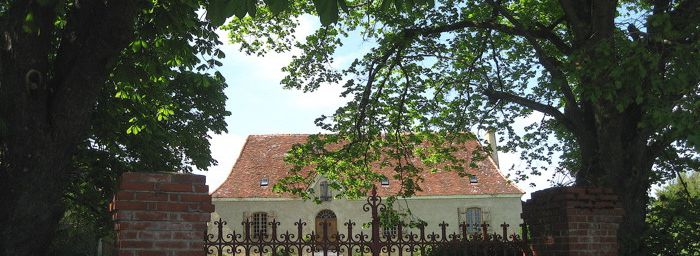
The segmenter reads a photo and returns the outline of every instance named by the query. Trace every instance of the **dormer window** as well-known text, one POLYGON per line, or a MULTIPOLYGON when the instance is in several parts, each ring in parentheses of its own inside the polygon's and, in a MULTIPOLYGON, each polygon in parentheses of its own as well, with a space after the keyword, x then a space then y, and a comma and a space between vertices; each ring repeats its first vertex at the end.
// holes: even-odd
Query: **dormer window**
POLYGON ((387 186, 389 185, 389 181, 388 178, 384 177, 382 177, 380 184, 383 186, 387 186))
POLYGON ((471 175, 470 178, 470 183, 478 183, 478 179, 477 176, 473 175, 471 175))
POLYGON ((260 181, 260 186, 263 187, 268 186, 269 184, 269 179, 267 178, 262 178, 260 181))

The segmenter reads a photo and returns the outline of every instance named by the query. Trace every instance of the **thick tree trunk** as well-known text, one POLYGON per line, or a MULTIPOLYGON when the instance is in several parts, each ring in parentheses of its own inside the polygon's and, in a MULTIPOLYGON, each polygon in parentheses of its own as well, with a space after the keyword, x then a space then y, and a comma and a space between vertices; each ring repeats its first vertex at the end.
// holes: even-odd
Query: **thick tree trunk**
MULTIPOLYGON (((598 98, 594 99, 583 93, 581 100, 581 113, 577 116, 571 114, 570 118, 578 119, 578 130, 573 130, 580 148, 582 168, 576 175, 578 185, 609 187, 618 194, 625 212, 623 221, 618 231, 619 256, 646 255, 642 243, 646 228, 645 217, 648 198, 647 191, 650 185, 649 177, 652 169, 652 161, 647 149, 648 135, 640 131, 640 121, 643 113, 640 107, 633 103, 626 106, 622 111, 617 108, 618 103, 616 99, 607 100, 598 98)), ((617 1, 607 1, 601 0, 581 1, 559 0, 574 36, 573 45, 580 57, 575 63, 580 63, 584 72, 580 80, 582 87, 588 88, 589 93, 597 91, 615 92, 617 97, 631 97, 630 93, 635 86, 625 86, 621 89, 615 86, 615 78, 610 76, 620 56, 613 54, 616 44, 614 37, 615 26, 614 21, 617 8, 617 1), (609 66, 599 65, 607 62, 609 66)))
POLYGON ((134 18, 138 9, 138 1, 87 1, 75 6, 68 16, 68 21, 61 43, 57 45, 53 33, 52 8, 27 1, 14 4, 2 26, 3 39, 0 50, 0 255, 29 256, 45 255, 49 245, 53 240, 58 223, 64 213, 63 196, 71 179, 68 171, 77 145, 85 138, 90 122, 90 116, 100 91, 105 84, 111 65, 119 56, 133 36, 134 18), (30 10, 39 16, 48 18, 37 22, 40 29, 27 31, 22 26, 24 17, 30 10))
POLYGON ((621 187, 616 190, 625 212, 622 222, 618 230, 618 242, 620 246, 619 256, 642 256, 647 255, 643 243, 644 235, 646 232, 646 224, 645 220, 646 214, 646 207, 648 200, 647 190, 639 191, 640 189, 638 185, 631 185, 629 186, 624 186, 630 190, 628 190, 621 187))
POLYGON ((14 148, 10 149, 3 167, 0 172, 8 175, 2 175, 2 200, 0 204, 4 213, 0 225, 2 225, 2 233, 0 237, 1 255, 44 255, 46 249, 52 240, 59 221, 63 214, 64 210, 62 198, 69 178, 65 174, 67 162, 70 158, 65 156, 64 152, 48 145, 33 143, 30 145, 22 145, 22 149, 14 148))
POLYGON ((613 189, 618 195, 625 211, 624 217, 618 232, 618 239, 620 246, 620 255, 629 255, 642 256, 647 255, 643 241, 645 237, 647 226, 645 221, 647 210, 647 206, 649 198, 648 193, 651 184, 650 177, 652 170, 652 161, 647 153, 645 143, 638 140, 627 140, 632 142, 624 146, 621 153, 624 157, 617 160, 623 164, 616 169, 611 169, 609 175, 613 180, 607 184, 612 184, 613 189))
MULTIPOLYGON (((62 212, 61 199, 67 178, 63 173, 70 158, 70 152, 61 152, 56 149, 52 133, 55 132, 47 122, 46 90, 41 89, 45 83, 37 83, 38 88, 28 88, 23 74, 29 72, 40 75, 45 73, 37 70, 46 70, 47 63, 28 55, 23 62, 11 53, 5 53, 2 59, 5 67, 2 71, 2 83, 0 117, 5 125, 1 139, 3 148, 0 169, 0 225, 2 229, 0 236, 1 255, 41 255, 41 247, 36 244, 48 244, 62 212)), ((64 146, 63 150, 73 148, 64 146)))
POLYGON ((618 195, 625 213, 621 224, 618 230, 618 241, 620 246, 619 255, 624 256, 646 256, 643 241, 646 228, 645 218, 653 159, 651 159, 644 134, 640 133, 637 127, 639 122, 639 109, 633 106, 622 112, 617 111, 614 105, 606 103, 596 103, 595 134, 595 138, 589 138, 583 142, 579 142, 582 154, 582 162, 586 164, 580 172, 585 173, 577 175, 577 179, 585 178, 585 180, 577 180, 577 184, 600 186, 610 188, 618 195))
POLYGON ((646 214, 646 206, 649 199, 648 194, 648 190, 650 186, 648 175, 651 171, 651 168, 645 170, 634 167, 632 163, 627 162, 622 159, 615 160, 608 158, 601 161, 598 167, 605 168, 606 172, 599 183, 592 184, 587 180, 579 184, 587 186, 593 185, 600 186, 612 189, 618 196, 624 210, 624 215, 623 220, 618 230, 618 240, 620 247, 619 256, 642 256, 646 255, 643 242, 646 226, 645 218, 646 214), (609 164, 605 160, 621 162, 623 166, 628 166, 620 169, 615 169, 611 166, 616 164, 609 164))

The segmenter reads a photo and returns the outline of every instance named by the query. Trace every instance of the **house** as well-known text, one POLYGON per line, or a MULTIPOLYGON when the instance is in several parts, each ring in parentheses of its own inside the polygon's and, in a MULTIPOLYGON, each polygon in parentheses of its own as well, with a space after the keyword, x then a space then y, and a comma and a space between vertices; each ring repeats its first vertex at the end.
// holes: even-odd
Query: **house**
MULTIPOLYGON (((229 223, 229 227, 241 232, 240 223, 247 219, 251 221, 251 231, 253 236, 268 235, 270 231, 265 223, 275 219, 280 223, 278 230, 294 232, 296 228, 293 223, 300 219, 308 224, 303 227, 305 235, 314 231, 319 235, 321 222, 328 221, 331 234, 336 230, 343 231, 343 223, 349 220, 359 223, 368 223, 371 215, 363 210, 363 206, 367 201, 363 198, 358 200, 334 199, 325 178, 318 176, 313 186, 315 191, 320 191, 322 203, 318 204, 289 195, 274 193, 271 187, 276 181, 285 176, 290 167, 283 160, 286 153, 294 144, 304 143, 309 135, 250 135, 247 140, 237 160, 225 182, 213 192, 212 199, 215 209, 212 220, 221 218, 229 223)), ((469 169, 473 177, 461 177, 454 172, 423 173, 424 180, 421 184, 422 190, 412 197, 398 200, 395 209, 402 211, 411 210, 411 218, 423 220, 427 223, 426 232, 439 231, 438 223, 444 221, 449 224, 447 232, 459 232, 459 223, 486 223, 490 225, 489 232, 501 231, 500 223, 510 223, 508 233, 513 233, 521 222, 521 196, 525 193, 506 179, 500 172, 491 157, 477 163, 478 168, 469 169)), ((384 179, 377 185, 378 195, 385 197, 397 191, 399 183, 392 179, 384 179)), ((480 146, 477 141, 466 142, 465 150, 455 153, 459 157, 468 158, 473 149, 480 146)), ((388 177, 392 176, 393 169, 387 168, 376 171, 388 177)), ((384 231, 388 233, 395 232, 394 228, 386 227, 384 231)))

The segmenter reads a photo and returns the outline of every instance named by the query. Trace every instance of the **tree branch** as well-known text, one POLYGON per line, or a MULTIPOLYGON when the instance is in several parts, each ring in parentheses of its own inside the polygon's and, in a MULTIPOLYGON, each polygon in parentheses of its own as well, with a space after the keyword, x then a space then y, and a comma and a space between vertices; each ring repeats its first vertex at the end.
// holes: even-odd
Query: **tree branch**
POLYGON ((575 116, 574 120, 578 120, 581 112, 574 94, 566 78, 566 76, 561 69, 562 64, 556 59, 547 55, 541 45, 537 42, 536 37, 531 34, 512 14, 497 4, 493 3, 495 9, 505 17, 518 29, 526 32, 524 36, 527 41, 533 46, 536 56, 545 69, 551 74, 554 84, 556 84, 566 99, 565 106, 565 114, 575 116))
POLYGON ((491 99, 502 100, 520 105, 534 110, 548 115, 554 118, 565 126, 572 131, 575 130, 575 126, 571 120, 557 109, 551 106, 537 102, 533 100, 505 92, 497 91, 490 89, 484 91, 485 95, 491 99))
POLYGON ((674 170, 679 182, 682 186, 684 194, 684 199, 685 197, 686 202, 691 208, 695 208, 695 206, 691 198, 693 198, 688 188, 688 186, 683 177, 678 169, 674 169, 674 170))
MULTIPOLYGON (((400 55, 401 51, 415 38, 415 34, 404 32, 397 42, 394 42, 390 48, 378 59, 377 59, 370 64, 368 75, 368 80, 363 91, 362 97, 358 106, 358 117, 355 125, 355 129, 357 133, 357 136, 361 138, 361 129, 364 123, 364 119, 366 118, 366 109, 370 99, 372 89, 376 74, 385 67, 390 57, 394 55, 400 55)), ((389 67, 389 71, 393 69, 396 63, 393 61, 389 67)), ((382 85, 383 88, 384 81, 382 85)))
POLYGON ((547 40, 553 44, 558 50, 565 54, 569 54, 572 52, 572 48, 550 30, 543 28, 539 28, 536 30, 532 30, 522 29, 502 24, 487 22, 477 22, 469 20, 463 20, 451 24, 447 24, 438 26, 414 28, 405 29, 404 32, 413 34, 426 35, 431 35, 461 30, 467 28, 491 29, 506 34, 518 36, 525 36, 529 35, 541 39, 547 40))
POLYGON ((583 1, 573 0, 559 0, 560 5, 564 11, 565 17, 569 26, 570 30, 573 32, 575 40, 574 41, 573 47, 575 47, 581 43, 578 41, 583 41, 588 31, 585 30, 586 25, 583 19, 578 15, 582 12, 586 12, 586 8, 578 5, 583 5, 583 1))
POLYGON ((660 155, 668 147, 669 147, 674 140, 677 139, 675 134, 676 134, 677 129, 672 127, 662 134, 652 143, 647 147, 647 153, 650 159, 654 159, 655 157, 660 155))
MULTIPOLYGON (((575 129, 571 120, 577 120, 581 112, 571 87, 568 83, 565 75, 560 68, 562 64, 557 60, 546 55, 543 48, 539 44, 536 39, 542 39, 547 40, 553 44, 558 50, 565 54, 570 54, 573 49, 551 31, 553 30, 540 27, 535 30, 527 29, 515 18, 497 4, 492 3, 495 11, 505 16, 515 27, 501 24, 485 22, 479 23, 473 21, 465 20, 450 24, 439 26, 407 29, 403 32, 410 34, 430 35, 459 30, 466 28, 476 28, 489 29, 508 34, 525 37, 535 50, 536 55, 545 69, 552 75, 553 83, 557 84, 566 100, 565 108, 567 115, 576 116, 573 118, 566 118, 569 128, 575 129)), ((565 117, 558 110, 554 109, 558 113, 565 117)), ((551 116, 555 116, 551 110, 551 116)))

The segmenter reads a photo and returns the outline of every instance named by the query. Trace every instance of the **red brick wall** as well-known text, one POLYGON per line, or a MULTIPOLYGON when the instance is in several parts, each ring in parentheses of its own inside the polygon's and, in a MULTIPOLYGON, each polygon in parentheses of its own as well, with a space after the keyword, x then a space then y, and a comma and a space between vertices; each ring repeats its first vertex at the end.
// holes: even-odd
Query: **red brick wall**
POLYGON ((613 191, 594 188, 572 187, 560 187, 547 189, 533 193, 531 199, 524 203, 522 217, 529 226, 531 242, 535 255, 546 256, 579 256, 588 255, 609 256, 617 255, 618 250, 617 235, 618 227, 622 220, 623 211, 613 191))
POLYGON ((214 210, 205 180, 205 176, 199 175, 164 173, 139 173, 129 172, 122 175, 118 190, 110 206, 115 224, 116 238, 115 247, 116 255, 123 256, 204 256, 203 238, 207 229, 206 223, 210 220, 210 213, 214 210))

